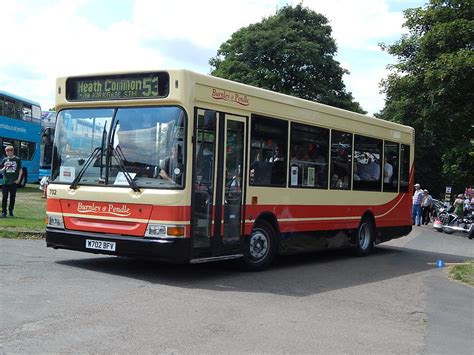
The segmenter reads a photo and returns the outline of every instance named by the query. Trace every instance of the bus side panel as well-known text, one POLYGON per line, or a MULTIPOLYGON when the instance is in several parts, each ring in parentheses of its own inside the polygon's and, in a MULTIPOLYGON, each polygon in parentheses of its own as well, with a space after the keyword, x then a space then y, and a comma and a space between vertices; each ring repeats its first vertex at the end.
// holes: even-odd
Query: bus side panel
POLYGON ((256 219, 264 212, 269 212, 275 216, 278 222, 283 253, 345 247, 350 246, 352 241, 351 237, 353 233, 359 226, 362 217, 367 211, 374 216, 376 231, 375 239, 376 244, 407 235, 411 230, 411 196, 406 193, 400 193, 392 200, 385 204, 373 206, 365 205, 338 205, 248 205, 246 210, 247 216, 245 227, 245 235, 249 235, 256 219))
MULTIPOLYGON (((4 116, 0 116, 1 121, 0 128, 0 142, 2 146, 9 144, 13 144, 15 151, 15 155, 21 159, 23 169, 27 174, 27 183, 37 183, 39 175, 40 153, 40 136, 41 128, 40 124, 33 122, 26 122, 19 119, 12 119, 4 116)), ((4 156, 4 151, 1 151, 0 156, 4 156)))
POLYGON ((402 226, 410 224, 411 219, 410 214, 410 197, 406 194, 399 194, 397 197, 385 204, 373 206, 367 205, 255 205, 246 205, 246 224, 245 235, 250 234, 253 222, 262 212, 270 212, 276 216, 282 233, 291 232, 300 232, 322 230, 327 230, 350 229, 357 228, 362 217, 366 211, 371 211, 374 216, 377 227, 394 226, 402 226))

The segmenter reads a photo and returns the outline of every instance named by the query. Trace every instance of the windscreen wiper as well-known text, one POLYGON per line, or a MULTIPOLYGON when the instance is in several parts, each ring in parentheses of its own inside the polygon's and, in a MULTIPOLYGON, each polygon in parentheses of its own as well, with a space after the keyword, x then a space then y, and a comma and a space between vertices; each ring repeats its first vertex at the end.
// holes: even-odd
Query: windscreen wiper
POLYGON ((113 148, 112 152, 114 153, 113 155, 115 158, 118 164, 120 169, 123 173, 130 187, 136 192, 140 192, 140 190, 138 186, 131 176, 130 173, 123 162, 127 160, 126 159, 120 147, 121 146, 116 146, 118 147, 113 148))
POLYGON ((80 170, 73 181, 70 186, 71 189, 77 189, 77 187, 85 172, 88 168, 92 162, 94 160, 100 155, 101 158, 100 163, 100 175, 99 179, 103 178, 102 177, 102 168, 103 170, 102 157, 103 153, 107 134, 106 133, 107 122, 106 120, 103 130, 102 134, 101 145, 100 147, 96 147, 88 158, 85 163, 80 170))
POLYGON ((141 192, 138 186, 131 176, 129 172, 124 163, 126 159, 119 145, 115 145, 114 142, 116 131, 119 124, 119 120, 117 120, 114 125, 109 144, 109 148, 108 151, 113 155, 117 162, 120 169, 123 173, 130 187, 136 192, 141 192))
MULTIPOLYGON (((106 120, 104 127, 102 135, 101 145, 102 153, 105 149, 107 134, 106 130, 107 122, 106 120)), ((103 154, 101 154, 100 157, 100 170, 99 181, 102 179, 103 175, 103 154)))
POLYGON ((92 153, 88 158, 83 166, 78 173, 73 181, 70 186, 70 189, 77 189, 78 184, 79 182, 82 178, 85 172, 92 162, 94 160, 100 155, 98 154, 102 154, 102 148, 100 147, 96 147, 92 153))

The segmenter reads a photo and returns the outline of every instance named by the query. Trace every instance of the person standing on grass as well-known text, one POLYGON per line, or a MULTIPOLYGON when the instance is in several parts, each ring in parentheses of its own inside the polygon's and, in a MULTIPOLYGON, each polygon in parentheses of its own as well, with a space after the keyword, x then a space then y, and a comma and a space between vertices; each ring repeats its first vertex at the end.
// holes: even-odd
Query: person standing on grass
POLYGON ((14 216, 13 212, 15 203, 16 196, 17 186, 20 182, 22 177, 22 164, 20 159, 14 155, 14 147, 10 145, 5 148, 6 155, 0 163, 0 171, 3 175, 2 188, 2 213, 1 218, 5 218, 7 215, 7 205, 8 195, 10 195, 10 199, 8 209, 9 214, 12 218, 14 216))

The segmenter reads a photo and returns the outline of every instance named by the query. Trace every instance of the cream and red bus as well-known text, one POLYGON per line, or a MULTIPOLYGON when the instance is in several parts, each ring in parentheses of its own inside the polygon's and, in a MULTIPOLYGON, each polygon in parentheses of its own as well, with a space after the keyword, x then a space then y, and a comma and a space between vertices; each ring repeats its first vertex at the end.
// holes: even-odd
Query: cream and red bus
POLYGON ((256 269, 268 266, 276 255, 333 248, 351 247, 359 255, 369 254, 374 245, 409 234, 412 226, 410 213, 413 176, 414 130, 409 127, 258 88, 185 70, 122 72, 58 78, 56 88, 57 125, 55 133, 51 182, 48 188, 46 241, 48 247, 122 256, 154 258, 167 261, 197 263, 239 258, 246 267, 256 269))

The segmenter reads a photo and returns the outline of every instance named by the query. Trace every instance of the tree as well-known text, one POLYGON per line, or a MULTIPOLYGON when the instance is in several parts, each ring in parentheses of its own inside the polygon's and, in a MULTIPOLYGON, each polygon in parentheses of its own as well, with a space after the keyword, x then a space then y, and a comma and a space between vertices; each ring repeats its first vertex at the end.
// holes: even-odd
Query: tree
POLYGON ((410 32, 392 45, 381 44, 382 49, 397 57, 398 63, 389 67, 393 71, 381 84, 386 96, 385 108, 378 114, 382 118, 412 126, 416 129, 415 172, 415 180, 434 193, 442 193, 445 186, 453 186, 456 193, 473 184, 474 169, 473 146, 470 140, 474 138, 473 130, 474 96, 474 55, 473 51, 474 39, 474 8, 472 0, 431 0, 425 7, 408 9, 404 13, 406 21, 404 25, 410 32))
POLYGON ((347 70, 341 68, 339 63, 334 58, 337 48, 335 42, 331 36, 331 28, 328 24, 328 20, 322 15, 298 5, 296 7, 286 6, 277 11, 275 15, 235 32, 230 39, 221 45, 216 56, 210 59, 209 63, 213 69, 211 74, 220 77, 326 104, 362 113, 366 113, 353 98, 351 93, 346 91, 342 78, 343 74, 348 74, 347 70))

